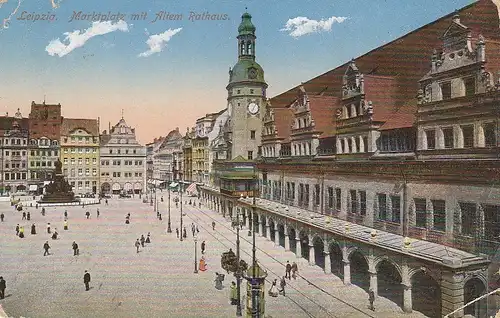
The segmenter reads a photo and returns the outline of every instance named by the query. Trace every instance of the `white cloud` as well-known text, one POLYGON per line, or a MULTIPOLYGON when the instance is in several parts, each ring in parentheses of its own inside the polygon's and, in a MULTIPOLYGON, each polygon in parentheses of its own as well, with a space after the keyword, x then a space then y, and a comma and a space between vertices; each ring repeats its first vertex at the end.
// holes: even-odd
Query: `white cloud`
POLYGON ((85 30, 82 34, 80 30, 64 33, 65 37, 63 41, 67 42, 67 44, 62 43, 59 38, 53 40, 46 46, 45 50, 52 56, 57 55, 61 57, 68 54, 75 49, 83 46, 87 41, 93 37, 106 34, 111 32, 118 31, 128 32, 128 26, 126 22, 121 20, 114 24, 110 21, 102 21, 93 22, 91 27, 85 30))
POLYGON ((149 50, 139 54, 138 57, 147 57, 157 53, 161 52, 166 45, 171 39, 173 36, 182 30, 182 28, 175 29, 169 29, 162 33, 158 34, 150 35, 146 42, 149 47, 149 50))
POLYGON ((337 17, 333 16, 325 20, 312 20, 306 17, 298 17, 288 20, 284 28, 279 31, 290 31, 289 35, 296 38, 305 35, 313 33, 317 33, 325 31, 331 31, 333 23, 341 23, 345 21, 348 17, 337 17))

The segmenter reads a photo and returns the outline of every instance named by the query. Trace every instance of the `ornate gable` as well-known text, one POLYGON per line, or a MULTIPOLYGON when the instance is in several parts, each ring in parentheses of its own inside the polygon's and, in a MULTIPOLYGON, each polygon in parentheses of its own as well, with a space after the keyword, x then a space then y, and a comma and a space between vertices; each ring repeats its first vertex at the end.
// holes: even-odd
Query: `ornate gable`
POLYGON ((458 13, 453 18, 451 23, 444 33, 441 38, 443 41, 443 52, 447 53, 460 50, 466 48, 472 53, 471 40, 471 32, 469 28, 461 23, 458 13))
POLYGON ((363 76, 356 65, 353 58, 349 64, 344 74, 343 79, 343 84, 342 89, 343 95, 342 94, 343 99, 352 97, 356 95, 363 94, 364 92, 363 80, 363 76))
POLYGON ((297 91, 297 97, 295 101, 293 102, 292 107, 295 113, 300 113, 309 110, 309 101, 308 94, 302 84, 297 91))
POLYGON ((266 113, 264 114, 263 121, 265 123, 269 123, 274 121, 274 113, 273 109, 268 107, 267 109, 266 107, 266 113))

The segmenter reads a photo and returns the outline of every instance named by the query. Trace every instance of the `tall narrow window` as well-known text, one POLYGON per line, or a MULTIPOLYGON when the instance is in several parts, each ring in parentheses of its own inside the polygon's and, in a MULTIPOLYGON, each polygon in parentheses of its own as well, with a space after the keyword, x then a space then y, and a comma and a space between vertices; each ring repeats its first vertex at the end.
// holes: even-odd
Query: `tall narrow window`
POLYGON ((392 216, 392 222, 399 223, 400 223, 401 217, 401 203, 400 196, 391 196, 391 200, 392 216))
POLYGON ((435 130, 428 130, 424 133, 426 133, 427 145, 427 150, 428 148, 430 150, 435 149, 435 130))
POLYGON ((351 206, 351 213, 356 214, 358 213, 358 206, 357 191, 355 190, 350 190, 351 206))
POLYGON ((461 212, 461 231, 463 235, 473 236, 475 234, 476 220, 476 204, 474 203, 469 203, 459 202, 459 204, 461 212))
POLYGON ((335 190, 336 194, 336 202, 335 207, 338 212, 341 211, 341 206, 342 208, 341 202, 342 204, 341 199, 341 190, 340 188, 336 188, 335 190))
POLYGON ((441 86, 442 100, 446 100, 451 99, 451 83, 449 82, 444 82, 446 83, 442 83, 441 86))
POLYGON ((484 223, 485 229, 485 238, 488 240, 499 241, 500 237, 500 205, 484 205, 484 213, 485 219, 484 223))
POLYGON ((334 205, 334 191, 333 187, 328 187, 328 207, 329 209, 333 209, 334 205))
POLYGON ((378 194, 378 203, 379 213, 378 218, 381 220, 386 220, 387 218, 387 198, 386 194, 378 194))
POLYGON ((253 160, 253 151, 248 151, 248 152, 247 156, 248 160, 253 160))
POLYGON ((256 132, 255 130, 251 130, 250 133, 250 139, 255 140, 256 136, 256 132))
POLYGON ((464 81, 465 89, 465 96, 471 96, 475 95, 475 79, 471 77, 470 78, 466 78, 464 81))
POLYGON ((315 186, 315 205, 318 206, 320 205, 320 196, 321 192, 320 190, 320 186, 321 185, 317 184, 315 186))
POLYGON ((359 191, 360 209, 360 214, 362 215, 366 215, 366 191, 359 191))
POLYGON ((441 231, 445 231, 446 229, 446 218, 445 205, 445 201, 443 200, 432 200, 433 212, 433 228, 436 230, 441 231))
POLYGON ((464 148, 472 148, 474 144, 473 142, 474 140, 474 128, 472 125, 468 125, 466 126, 462 126, 463 140, 463 144, 464 148))
POLYGON ((425 228, 427 223, 426 220, 427 213, 426 212, 426 199, 419 199, 415 198, 414 201, 415 205, 416 221, 416 226, 425 228))
POLYGON ((483 125, 484 138, 485 142, 485 147, 495 147, 496 145, 496 133, 495 124, 493 123, 487 123, 483 125))
POLYGON ((454 139, 453 133, 453 129, 452 127, 448 127, 442 129, 444 140, 444 148, 450 149, 448 148, 453 148, 453 137, 454 139))

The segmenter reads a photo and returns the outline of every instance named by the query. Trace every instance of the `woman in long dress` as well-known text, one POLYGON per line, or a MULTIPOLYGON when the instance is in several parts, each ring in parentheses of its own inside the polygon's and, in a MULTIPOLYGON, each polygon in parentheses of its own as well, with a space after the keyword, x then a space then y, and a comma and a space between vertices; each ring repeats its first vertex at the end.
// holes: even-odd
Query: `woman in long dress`
POLYGON ((199 262, 199 270, 202 271, 206 271, 207 267, 206 269, 206 262, 204 257, 202 257, 199 262))
POLYGON ((271 287, 268 292, 269 296, 274 297, 278 297, 277 282, 276 278, 273 282, 271 287))
POLYGON ((35 224, 32 224, 31 230, 31 234, 34 235, 36 234, 36 229, 35 224))

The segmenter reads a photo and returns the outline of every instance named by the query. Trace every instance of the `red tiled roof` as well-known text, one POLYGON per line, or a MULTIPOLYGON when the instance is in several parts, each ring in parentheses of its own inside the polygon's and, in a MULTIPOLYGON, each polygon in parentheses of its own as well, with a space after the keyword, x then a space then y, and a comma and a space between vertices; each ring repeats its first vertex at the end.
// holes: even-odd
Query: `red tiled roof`
POLYGON ((338 106, 339 98, 332 96, 328 96, 314 95, 312 96, 308 95, 311 117, 315 124, 315 130, 322 131, 321 137, 325 137, 334 135, 336 128, 335 115, 334 111, 338 106))
POLYGON ((273 108, 274 116, 274 122, 277 132, 278 138, 283 138, 285 142, 289 141, 291 130, 291 126, 293 122, 293 111, 289 108, 273 108))
POLYGON ((0 130, 11 130, 13 127, 14 122, 16 122, 19 124, 19 128, 22 130, 28 130, 29 128, 29 122, 28 118, 19 118, 2 116, 1 118, 0 116, 0 130))
POLYGON ((70 133, 76 129, 80 128, 85 130, 93 136, 99 136, 99 127, 97 119, 79 119, 67 118, 63 118, 61 129, 61 135, 66 136, 70 135, 70 133))
MULTIPOLYGON (((498 51, 496 44, 488 44, 500 40, 498 8, 491 0, 481 0, 474 3, 411 32, 389 43, 375 49, 355 59, 356 65, 365 78, 371 75, 393 77, 392 83, 373 77, 373 89, 368 93, 367 100, 372 100, 374 104, 374 115, 378 120, 391 122, 390 127, 407 127, 414 117, 411 112, 415 107, 415 103, 408 101, 415 100, 419 85, 418 81, 430 70, 430 60, 433 49, 442 47, 442 41, 441 37, 450 24, 453 16, 458 13, 462 23, 470 29, 474 39, 481 33, 487 40, 487 58, 495 60, 500 66, 500 59, 497 53, 492 51, 498 51), (389 99, 392 106, 386 107, 377 114, 377 106, 390 97, 384 93, 376 85, 384 85, 394 91, 394 99, 389 99), (401 122, 395 121, 394 114, 398 114, 401 122), (409 109, 400 109, 407 106, 409 109), (376 104, 374 99, 379 99, 376 104)), ((302 85, 309 96, 320 94, 341 97, 342 78, 349 63, 346 63, 272 98, 271 103, 274 108, 283 108, 291 104, 296 98, 297 89, 302 85)))

